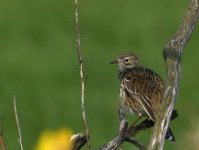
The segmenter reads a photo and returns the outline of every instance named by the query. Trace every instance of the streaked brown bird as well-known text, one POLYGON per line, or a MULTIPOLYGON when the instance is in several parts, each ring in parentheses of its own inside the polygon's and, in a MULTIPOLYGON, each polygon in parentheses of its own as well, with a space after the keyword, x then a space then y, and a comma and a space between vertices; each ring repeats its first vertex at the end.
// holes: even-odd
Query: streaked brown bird
MULTIPOLYGON (((133 113, 139 116, 140 117, 147 117, 155 122, 156 119, 158 115, 158 109, 160 105, 164 95, 164 92, 165 84, 163 80, 158 74, 151 70, 141 65, 139 60, 137 56, 130 52, 126 52, 128 53, 123 53, 119 55, 119 57, 114 61, 110 63, 113 64, 117 64, 118 66, 118 71, 120 83, 120 92, 121 106, 124 111, 129 113, 133 113)), ((175 141, 175 138, 170 128, 169 129, 167 133, 166 138, 173 142, 175 141)))

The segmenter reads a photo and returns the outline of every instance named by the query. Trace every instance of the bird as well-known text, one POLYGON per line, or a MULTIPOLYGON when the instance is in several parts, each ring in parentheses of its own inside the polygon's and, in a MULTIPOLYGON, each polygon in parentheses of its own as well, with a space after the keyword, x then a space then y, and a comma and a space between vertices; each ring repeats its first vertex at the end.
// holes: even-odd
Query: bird
MULTIPOLYGON (((140 118, 142 117, 146 117, 154 122, 155 122, 157 118, 159 113, 160 113, 158 108, 159 108, 163 99, 164 95, 165 83, 163 79, 156 73, 152 70, 146 67, 141 64, 139 59, 136 55, 131 52, 123 52, 118 56, 116 60, 112 61, 111 64, 117 64, 118 66, 118 76, 120 83, 120 93, 121 107, 126 113, 135 114, 140 118)), ((175 142, 175 138, 170 128, 168 130, 165 138, 170 140, 171 142, 175 142)))

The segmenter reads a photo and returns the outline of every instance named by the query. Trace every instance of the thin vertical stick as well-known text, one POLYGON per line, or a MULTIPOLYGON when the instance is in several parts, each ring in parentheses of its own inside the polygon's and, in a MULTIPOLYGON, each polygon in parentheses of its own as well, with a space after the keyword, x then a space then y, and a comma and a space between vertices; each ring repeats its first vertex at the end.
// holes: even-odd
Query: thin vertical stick
POLYGON ((83 66, 83 62, 81 54, 80 41, 80 33, 79 16, 79 1, 77 0, 75 0, 74 4, 75 8, 75 27, 77 36, 76 43, 76 47, 79 61, 80 65, 80 70, 81 86, 81 106, 83 122, 84 128, 86 133, 87 143, 87 149, 90 150, 90 143, 89 136, 89 132, 86 119, 85 105, 84 102, 85 102, 84 97, 84 92, 85 90, 84 85, 84 81, 83 66))
POLYGON ((15 95, 13 100, 14 106, 14 110, 16 122, 19 136, 18 140, 20 145, 21 150, 23 150, 22 139, 20 127, 18 116, 17 111, 16 104, 15 95))

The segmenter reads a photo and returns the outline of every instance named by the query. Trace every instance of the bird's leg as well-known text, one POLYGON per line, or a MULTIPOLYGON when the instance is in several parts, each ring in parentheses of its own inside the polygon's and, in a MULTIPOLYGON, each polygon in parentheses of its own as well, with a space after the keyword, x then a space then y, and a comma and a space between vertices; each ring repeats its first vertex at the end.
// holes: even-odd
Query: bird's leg
POLYGON ((135 125, 142 117, 143 116, 138 116, 140 117, 136 120, 135 121, 131 126, 135 126, 135 125))
POLYGON ((134 128, 136 123, 142 118, 142 116, 138 116, 140 117, 128 128, 130 130, 134 128))

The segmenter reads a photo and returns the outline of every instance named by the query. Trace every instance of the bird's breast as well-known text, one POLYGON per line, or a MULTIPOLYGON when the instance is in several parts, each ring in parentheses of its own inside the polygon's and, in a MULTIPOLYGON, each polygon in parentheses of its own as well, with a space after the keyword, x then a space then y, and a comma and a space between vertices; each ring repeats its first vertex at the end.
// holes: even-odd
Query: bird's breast
POLYGON ((133 113, 139 116, 143 116, 145 114, 143 110, 140 106, 136 101, 137 100, 133 99, 130 95, 128 95, 126 91, 123 83, 121 83, 120 88, 120 102, 122 107, 126 113, 130 113, 131 114, 133 113))

